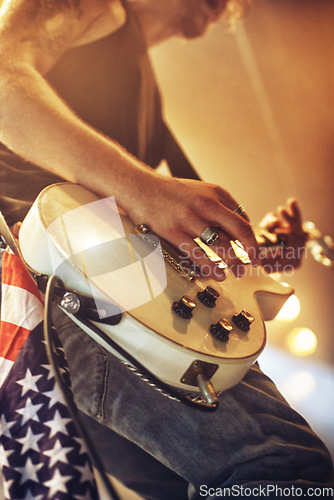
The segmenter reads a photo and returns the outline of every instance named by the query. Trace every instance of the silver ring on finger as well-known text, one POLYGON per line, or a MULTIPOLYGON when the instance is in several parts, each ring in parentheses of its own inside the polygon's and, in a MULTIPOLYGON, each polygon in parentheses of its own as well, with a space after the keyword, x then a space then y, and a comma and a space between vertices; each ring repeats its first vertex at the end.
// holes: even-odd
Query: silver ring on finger
POLYGON ((218 232, 219 228, 211 226, 209 226, 201 233, 200 238, 202 242, 209 246, 213 245, 218 239, 219 238, 219 234, 218 232))
POLYGON ((240 204, 237 208, 232 211, 239 215, 242 215, 246 210, 242 204, 240 204))

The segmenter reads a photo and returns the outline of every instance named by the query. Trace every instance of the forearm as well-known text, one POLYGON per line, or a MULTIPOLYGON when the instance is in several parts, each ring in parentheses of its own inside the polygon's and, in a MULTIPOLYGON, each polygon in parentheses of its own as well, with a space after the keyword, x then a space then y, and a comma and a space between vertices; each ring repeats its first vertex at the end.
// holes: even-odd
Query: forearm
MULTIPOLYGON (((208 260, 204 254, 197 255, 198 248, 194 240, 206 227, 213 225, 222 228, 225 232, 243 243, 252 260, 256 259, 256 243, 252 232, 246 220, 233 212, 238 203, 227 191, 222 188, 197 181, 168 178, 158 174, 123 150, 120 146, 91 128, 77 117, 59 98, 40 75, 30 66, 22 64, 3 73, 3 62, 0 71, 0 139, 8 147, 26 159, 73 182, 77 182, 96 192, 102 196, 115 196, 117 202, 128 214, 136 224, 145 222, 160 236, 166 239, 176 247, 186 246, 187 251, 197 265, 206 269, 206 276, 211 276, 219 280, 224 279, 224 272, 208 260)), ((228 264, 239 273, 239 266, 235 259, 231 258, 228 264)), ((224 237, 223 245, 229 247, 229 238, 224 237)))
POLYGON ((21 64, 5 70, 1 67, 0 86, 0 140, 9 148, 27 160, 59 175, 70 181, 78 182, 104 196, 115 195, 123 205, 128 205, 127 196, 134 197, 142 182, 152 175, 150 170, 126 152, 120 146, 96 131, 79 119, 55 93, 38 73, 28 65, 21 64))

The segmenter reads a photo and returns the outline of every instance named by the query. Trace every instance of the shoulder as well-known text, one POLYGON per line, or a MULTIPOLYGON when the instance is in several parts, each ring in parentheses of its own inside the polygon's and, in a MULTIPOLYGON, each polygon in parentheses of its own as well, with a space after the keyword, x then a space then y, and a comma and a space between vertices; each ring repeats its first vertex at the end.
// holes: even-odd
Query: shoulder
POLYGON ((20 58, 35 65, 42 73, 46 72, 66 51, 72 47, 93 41, 110 33, 117 30, 125 21, 126 15, 121 0, 8 0, 3 2, 0 11, 0 53, 7 53, 11 56, 13 61, 20 58))

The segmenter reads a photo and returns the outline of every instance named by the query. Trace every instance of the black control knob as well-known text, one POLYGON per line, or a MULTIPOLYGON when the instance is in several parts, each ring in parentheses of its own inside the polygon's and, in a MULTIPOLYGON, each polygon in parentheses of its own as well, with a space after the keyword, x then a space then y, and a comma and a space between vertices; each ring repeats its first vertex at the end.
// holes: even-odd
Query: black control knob
POLYGON ((192 316, 193 311, 196 306, 196 304, 191 298, 187 296, 183 296, 179 301, 173 303, 172 308, 173 311, 179 316, 184 319, 190 319, 192 316))
POLYGON ((205 305, 206 307, 213 308, 216 306, 216 301, 219 297, 220 295, 216 290, 209 286, 203 291, 202 292, 198 292, 197 296, 201 303, 205 305))
POLYGON ((210 332, 216 339, 226 343, 229 339, 229 333, 233 330, 233 326, 226 320, 222 318, 219 322, 210 326, 210 332))
POLYGON ((235 314, 232 318, 233 323, 242 331, 247 332, 250 330, 250 326, 253 321, 254 321, 254 317, 247 311, 246 310, 242 310, 239 314, 235 314))

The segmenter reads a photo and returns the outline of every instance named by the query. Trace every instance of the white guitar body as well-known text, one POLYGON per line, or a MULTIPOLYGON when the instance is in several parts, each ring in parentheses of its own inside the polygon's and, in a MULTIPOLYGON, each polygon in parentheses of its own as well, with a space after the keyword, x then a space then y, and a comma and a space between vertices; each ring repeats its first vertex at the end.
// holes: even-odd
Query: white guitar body
MULTIPOLYGON (((123 312, 121 321, 113 326, 96 322, 102 330, 157 377, 164 382, 178 388, 193 391, 200 391, 185 375, 195 360, 213 367, 211 381, 216 391, 223 391, 237 384, 244 376, 266 345, 265 320, 273 319, 286 300, 293 292, 290 286, 281 283, 266 275, 262 269, 248 266, 248 274, 239 279, 228 273, 225 282, 219 283, 211 279, 199 278, 188 281, 168 263, 162 265, 158 255, 147 250, 148 244, 136 237, 134 226, 128 217, 116 209, 112 200, 101 200, 94 194, 77 184, 61 183, 46 188, 38 197, 22 224, 19 236, 20 249, 27 264, 37 273, 59 276, 66 288, 90 297, 116 303, 123 312), (172 304, 184 296, 190 297, 196 304, 191 319, 183 319, 172 310, 172 304), (210 333, 210 325, 215 324, 222 319, 228 321, 233 327, 227 343, 219 340, 210 333), (209 286, 214 288, 220 295, 214 308, 207 307, 198 300, 197 294, 209 286), (243 332, 233 324, 232 317, 245 309, 253 318, 249 332, 243 332), (143 273, 143 262, 147 263, 151 259, 156 263, 143 273), (108 250, 112 241, 112 253, 108 250)), ((109 346, 101 340, 90 329, 86 332, 110 350, 109 346)), ((81 326, 81 322, 73 315, 69 316, 81 326)))

